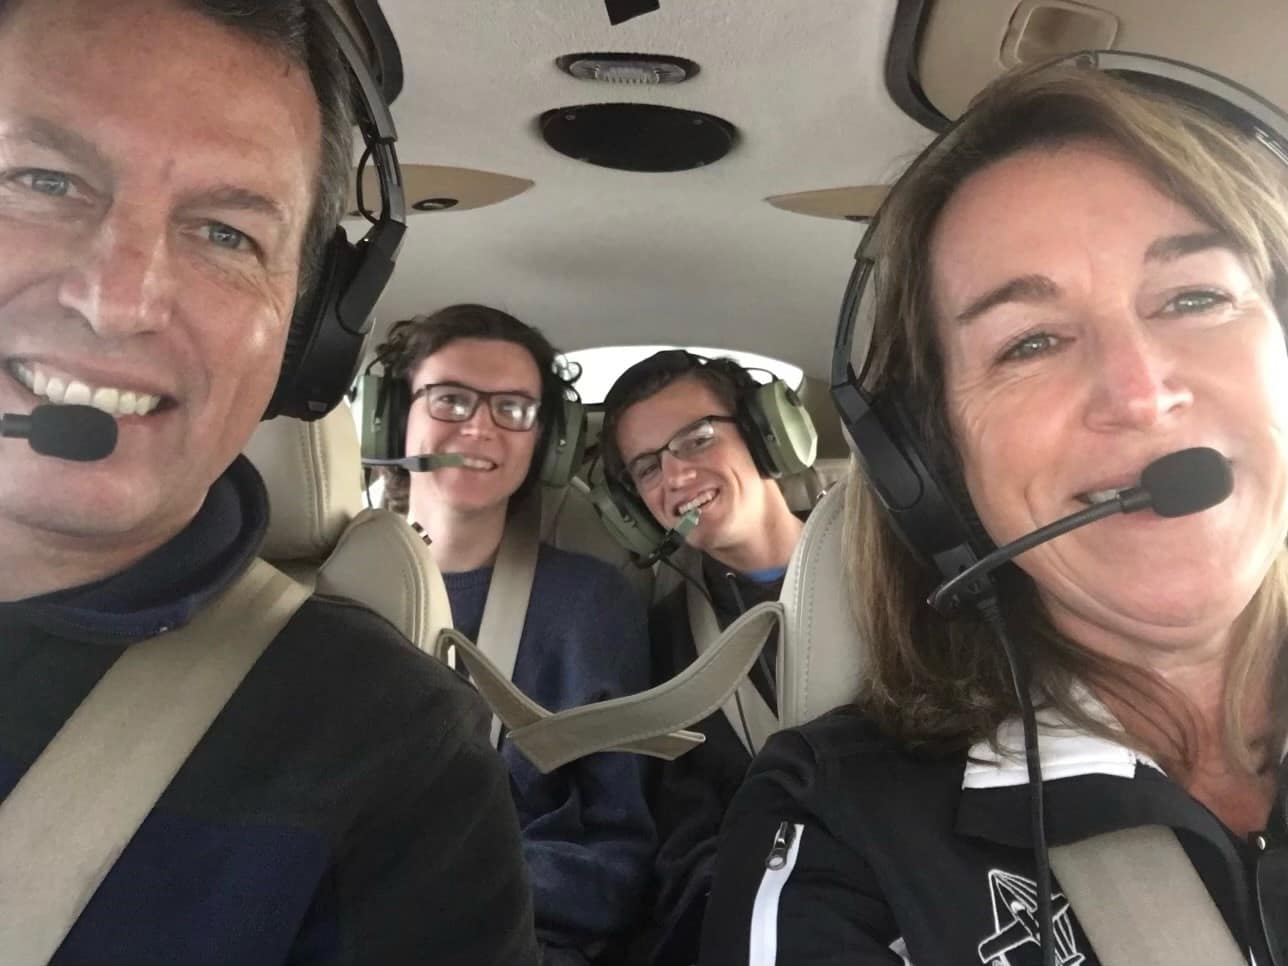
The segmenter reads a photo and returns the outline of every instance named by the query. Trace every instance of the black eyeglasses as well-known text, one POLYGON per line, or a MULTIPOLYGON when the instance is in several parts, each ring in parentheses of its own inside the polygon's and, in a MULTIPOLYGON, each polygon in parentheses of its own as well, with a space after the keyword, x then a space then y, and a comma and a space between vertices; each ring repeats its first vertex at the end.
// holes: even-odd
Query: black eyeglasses
POLYGON ((629 482, 639 491, 651 488, 661 481, 661 461, 663 452, 667 452, 684 461, 693 461, 718 438, 714 423, 723 422, 732 423, 736 421, 733 417, 718 415, 707 415, 683 427, 661 447, 638 454, 626 464, 625 471, 629 482))
POLYGON ((499 429, 515 432, 529 431, 535 425, 541 402, 525 393, 511 390, 488 392, 458 383, 445 382, 422 386, 412 394, 412 401, 425 396, 430 417, 436 420, 455 423, 464 422, 472 418, 481 402, 487 402, 493 422, 499 429))

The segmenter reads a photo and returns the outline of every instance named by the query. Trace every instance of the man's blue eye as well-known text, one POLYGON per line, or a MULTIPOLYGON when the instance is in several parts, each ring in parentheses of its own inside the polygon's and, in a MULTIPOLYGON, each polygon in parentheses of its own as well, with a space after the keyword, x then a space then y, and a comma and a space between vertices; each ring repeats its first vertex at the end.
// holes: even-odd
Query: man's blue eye
POLYGON ((71 190, 71 179, 67 176, 54 171, 30 171, 27 176, 32 189, 41 194, 59 197, 68 195, 71 190))
POLYGON ((207 236, 213 245, 233 250, 240 250, 249 240, 248 236, 234 228, 220 223, 211 223, 207 229, 207 236))

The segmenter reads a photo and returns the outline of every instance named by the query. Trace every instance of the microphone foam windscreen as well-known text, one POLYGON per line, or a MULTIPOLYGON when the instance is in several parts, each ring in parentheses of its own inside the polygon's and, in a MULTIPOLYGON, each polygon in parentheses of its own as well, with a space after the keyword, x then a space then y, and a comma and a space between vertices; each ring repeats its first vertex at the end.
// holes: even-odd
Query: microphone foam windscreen
POLYGON ((1152 462, 1142 473, 1141 486, 1149 492, 1153 511, 1163 517, 1176 517, 1205 510, 1223 501, 1233 490, 1233 478, 1229 461, 1216 450, 1206 447, 1195 447, 1168 454, 1152 462))
POLYGON ((32 412, 29 444, 37 453, 62 459, 80 461, 92 461, 104 458, 113 452, 117 439, 117 425, 115 419, 104 411, 83 405, 50 405, 37 406, 32 412))

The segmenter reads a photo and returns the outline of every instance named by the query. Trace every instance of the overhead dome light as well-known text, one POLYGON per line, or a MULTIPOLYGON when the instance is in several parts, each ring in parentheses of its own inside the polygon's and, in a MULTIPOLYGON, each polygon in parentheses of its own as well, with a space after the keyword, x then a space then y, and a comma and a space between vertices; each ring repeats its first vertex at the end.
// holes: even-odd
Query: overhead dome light
POLYGON ((655 86, 682 83, 700 72, 699 65, 692 61, 674 56, 636 53, 618 53, 605 52, 566 55, 556 59, 556 66, 576 79, 628 85, 655 86))

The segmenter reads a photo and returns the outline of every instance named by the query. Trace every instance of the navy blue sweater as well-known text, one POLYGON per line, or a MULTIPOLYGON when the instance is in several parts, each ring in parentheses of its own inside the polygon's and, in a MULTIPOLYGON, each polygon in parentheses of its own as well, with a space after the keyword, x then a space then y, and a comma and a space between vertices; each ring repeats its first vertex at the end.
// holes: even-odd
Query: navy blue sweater
MULTIPOLYGON (((627 753, 607 753, 589 756, 543 776, 515 747, 502 743, 502 754, 510 768, 512 790, 522 831, 523 846, 532 881, 538 938, 554 945, 586 945, 632 928, 641 914, 654 850, 654 830, 644 792, 644 758, 627 753)), ((649 654, 643 603, 622 575, 603 561, 542 545, 512 680, 524 692, 549 710, 560 710, 644 690, 649 684, 649 654)), ((492 572, 490 567, 445 576, 456 629, 476 640, 492 572)))

